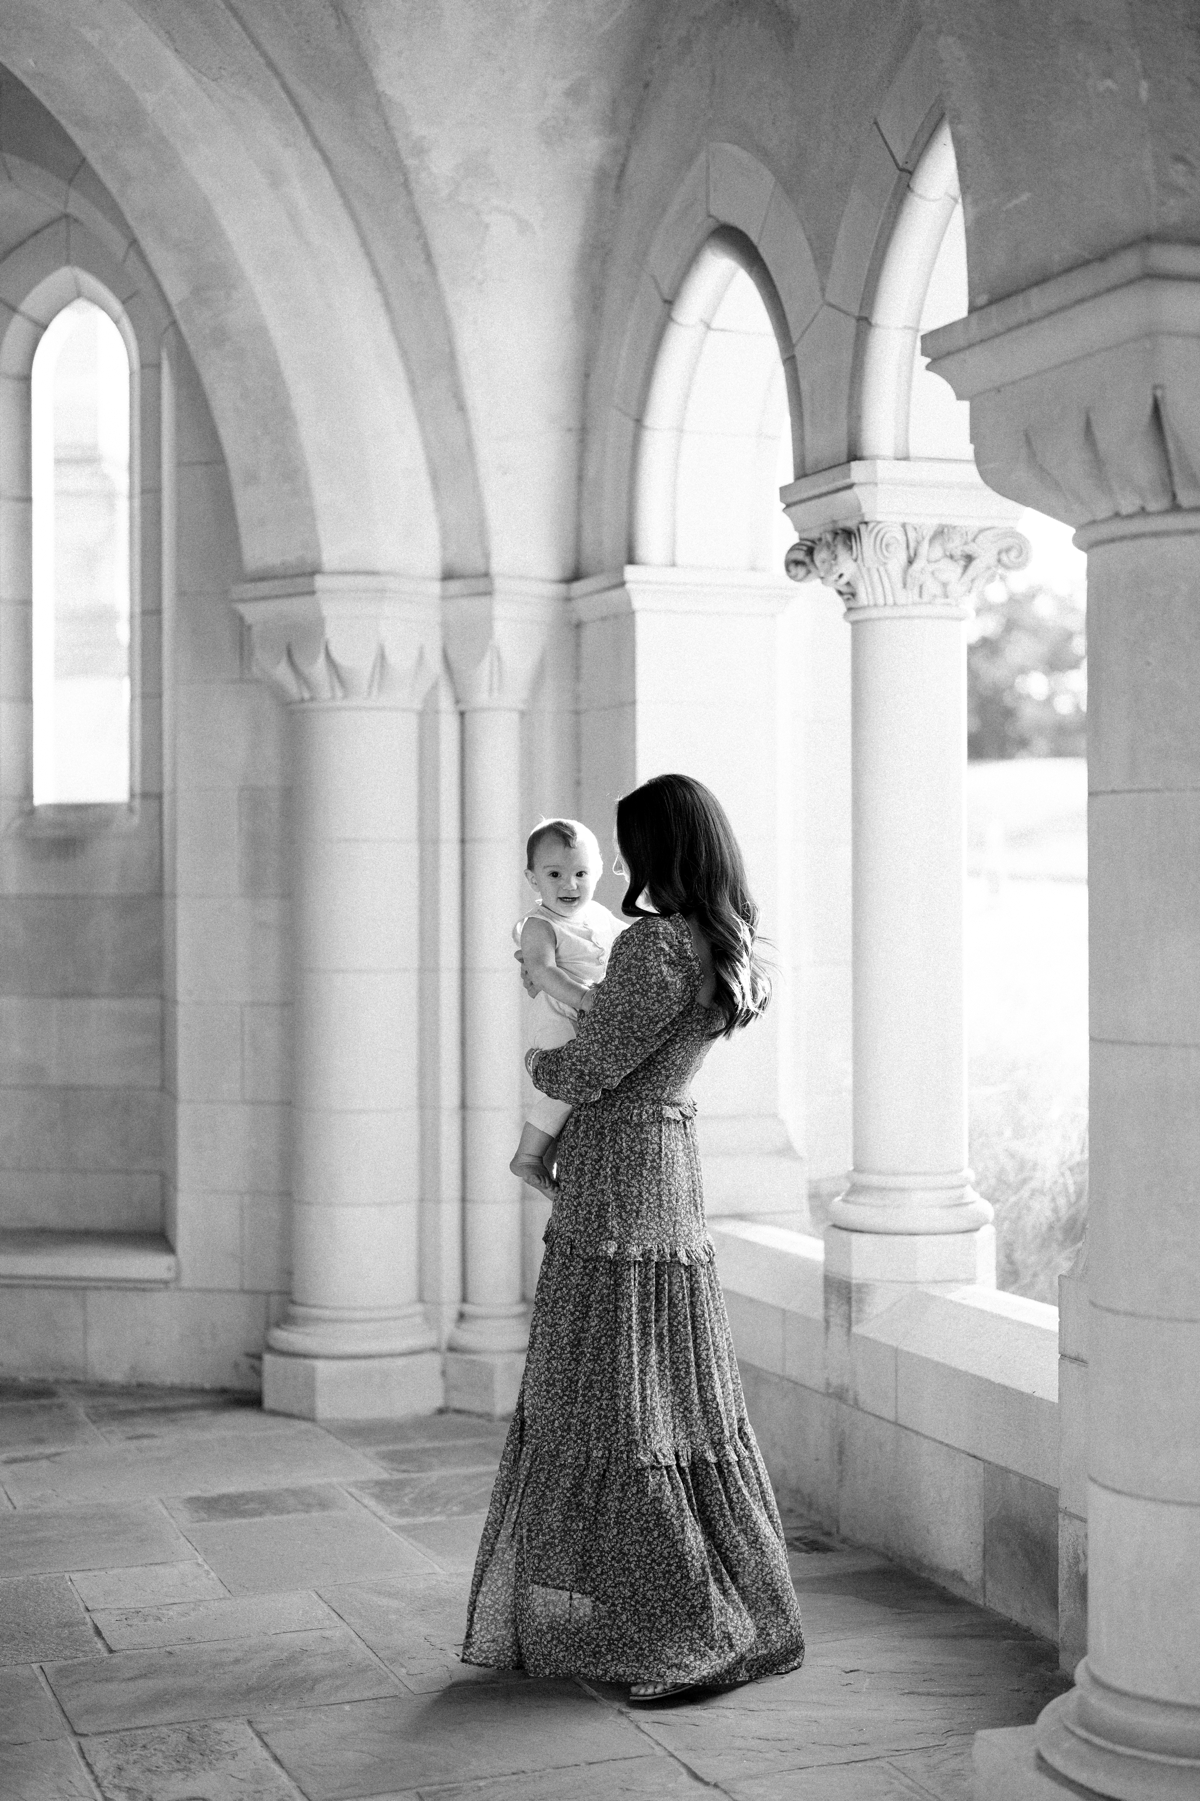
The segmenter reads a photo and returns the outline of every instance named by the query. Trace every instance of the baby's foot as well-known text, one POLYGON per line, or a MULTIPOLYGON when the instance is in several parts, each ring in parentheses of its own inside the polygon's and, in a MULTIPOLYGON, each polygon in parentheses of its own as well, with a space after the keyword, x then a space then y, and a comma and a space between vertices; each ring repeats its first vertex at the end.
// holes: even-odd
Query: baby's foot
POLYGON ((510 1162, 510 1171, 524 1182, 544 1194, 551 1200, 557 1198, 558 1190, 553 1178, 542 1160, 532 1155, 525 1155, 518 1152, 510 1162))

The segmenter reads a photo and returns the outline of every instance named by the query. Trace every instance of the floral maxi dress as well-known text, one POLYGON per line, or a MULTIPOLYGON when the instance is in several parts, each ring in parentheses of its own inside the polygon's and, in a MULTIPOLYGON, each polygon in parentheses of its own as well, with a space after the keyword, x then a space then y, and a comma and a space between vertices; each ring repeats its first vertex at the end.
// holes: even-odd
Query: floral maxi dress
POLYGON ((616 940, 605 979, 571 1044, 528 1055, 535 1086, 575 1106, 558 1141, 559 1194, 548 1226, 523 1382, 500 1464, 473 1576, 463 1660, 470 1663, 619 1682, 732 1682, 797 1668, 805 1647, 776 1504, 747 1415, 705 1219, 689 1083, 711 1044, 721 1016, 696 1001, 704 976, 684 918, 642 918, 616 940))

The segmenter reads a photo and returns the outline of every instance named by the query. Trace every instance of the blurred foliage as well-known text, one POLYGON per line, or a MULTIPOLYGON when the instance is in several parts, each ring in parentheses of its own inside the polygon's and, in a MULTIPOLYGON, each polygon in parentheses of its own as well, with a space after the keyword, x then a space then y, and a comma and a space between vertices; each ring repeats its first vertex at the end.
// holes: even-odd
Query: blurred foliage
POLYGON ((977 1190, 994 1205, 997 1240, 997 1285, 1002 1289, 1057 1306, 1059 1276, 1069 1269, 1083 1240, 1088 1205, 1088 1114, 1086 1094, 1055 1093, 1030 1065, 1015 1058, 991 1085, 971 1091, 971 1159, 977 1190))
POLYGON ((982 595, 968 633, 968 756, 974 760, 1000 760, 1022 757, 1084 756, 1086 752, 1086 612, 1083 592, 1062 593, 1038 584, 1020 588, 1012 578, 995 580, 982 595))

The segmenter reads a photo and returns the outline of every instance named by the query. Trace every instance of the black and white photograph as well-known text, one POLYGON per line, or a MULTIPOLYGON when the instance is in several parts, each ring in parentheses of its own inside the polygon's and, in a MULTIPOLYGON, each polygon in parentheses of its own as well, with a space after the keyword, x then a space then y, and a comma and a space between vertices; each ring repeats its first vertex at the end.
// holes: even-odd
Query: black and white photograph
POLYGON ((0 1801, 1200 1801, 1200 0, 0 0, 0 1801))

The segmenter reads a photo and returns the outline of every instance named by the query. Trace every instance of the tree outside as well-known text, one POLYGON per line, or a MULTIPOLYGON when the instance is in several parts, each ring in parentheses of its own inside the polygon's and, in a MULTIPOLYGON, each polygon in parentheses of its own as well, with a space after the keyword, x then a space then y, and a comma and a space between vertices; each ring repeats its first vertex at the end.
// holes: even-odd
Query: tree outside
POLYGON ((972 1164, 978 1189, 995 1206, 1000 1287, 1056 1304, 1058 1277, 1072 1262, 1083 1237, 1087 1202, 1086 607, 1082 558, 1071 550, 1068 530, 1028 514, 1019 523, 1035 543, 1030 567, 992 582, 968 631, 968 854, 967 914, 972 1164))
POLYGON ((972 760, 1005 760, 1020 757, 1082 757, 1086 755, 1086 615, 1083 589, 1059 592, 1043 582, 1017 588, 1010 577, 990 583, 968 633, 968 757, 972 760))

